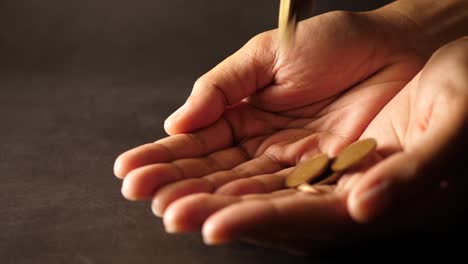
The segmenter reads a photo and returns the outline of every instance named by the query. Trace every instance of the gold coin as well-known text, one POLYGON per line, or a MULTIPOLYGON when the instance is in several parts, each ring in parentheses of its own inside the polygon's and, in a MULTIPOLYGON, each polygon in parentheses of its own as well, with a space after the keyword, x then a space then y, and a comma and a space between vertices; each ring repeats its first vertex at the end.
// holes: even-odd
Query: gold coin
POLYGON ((280 5, 278 25, 279 34, 281 43, 281 47, 286 48, 290 47, 295 33, 296 21, 296 16, 295 11, 296 9, 294 5, 295 0, 281 0, 280 5))
POLYGON ((278 28, 280 40, 280 47, 282 50, 286 50, 290 49, 293 45, 296 32, 297 24, 300 19, 311 17, 315 6, 315 0, 280 0, 279 16, 278 21, 278 28))
POLYGON ((348 169, 357 165, 372 153, 377 148, 377 144, 376 139, 370 138, 368 139, 361 140, 352 144, 347 147, 342 151, 340 153, 336 158, 331 167, 332 170, 336 172, 342 172, 348 169))
POLYGON ((326 170, 330 160, 326 154, 320 154, 315 156, 311 159, 303 162, 297 165, 295 170, 290 174, 286 180, 286 187, 293 188, 300 185, 300 184, 308 182, 312 180, 317 177, 321 176, 325 170, 326 170))

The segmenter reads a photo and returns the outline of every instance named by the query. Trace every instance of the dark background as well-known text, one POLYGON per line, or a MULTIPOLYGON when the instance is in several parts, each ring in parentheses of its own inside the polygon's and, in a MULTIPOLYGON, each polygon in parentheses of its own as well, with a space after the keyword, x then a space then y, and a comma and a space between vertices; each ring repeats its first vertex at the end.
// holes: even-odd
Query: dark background
MULTIPOLYGON (((148 203, 133 203, 124 200, 120 193, 120 181, 114 178, 112 171, 113 161, 119 153, 133 147, 165 136, 163 120, 184 101, 196 79, 238 48, 256 34, 276 27, 279 1, 267 0, 199 0, 193 1, 171 0, 41 0, 0 0, 0 230, 0 263, 241 263, 328 263, 338 258, 347 259, 341 251, 329 257, 299 258, 280 252, 238 244, 220 247, 205 247, 198 235, 166 235, 160 220, 151 214, 148 203)), ((335 9, 356 10, 367 10, 380 6, 384 1, 324 1, 318 3, 318 14, 335 9)), ((370 247, 349 249, 360 255, 369 253, 370 247)), ((388 249, 385 259, 397 253, 388 249)))

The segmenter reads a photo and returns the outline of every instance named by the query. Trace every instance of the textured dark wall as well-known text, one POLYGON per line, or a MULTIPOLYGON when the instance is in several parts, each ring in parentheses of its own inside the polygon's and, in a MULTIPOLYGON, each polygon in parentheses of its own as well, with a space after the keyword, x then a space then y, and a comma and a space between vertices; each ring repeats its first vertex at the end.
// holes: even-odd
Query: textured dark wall
MULTIPOLYGON (((183 0, 112 0, 45 0, 41 1, 27 0, 1 0, 0 5, 0 65, 12 69, 39 71, 64 71, 81 70, 88 71, 131 70, 137 68, 152 69, 155 74, 164 74, 177 71, 200 73, 238 48, 254 34, 276 27, 278 0, 238 0, 226 1, 204 0, 191 1, 183 0)), ((355 1, 324 1, 318 1, 317 12, 323 12, 334 9, 365 10, 380 6, 384 1, 363 0, 355 1)))

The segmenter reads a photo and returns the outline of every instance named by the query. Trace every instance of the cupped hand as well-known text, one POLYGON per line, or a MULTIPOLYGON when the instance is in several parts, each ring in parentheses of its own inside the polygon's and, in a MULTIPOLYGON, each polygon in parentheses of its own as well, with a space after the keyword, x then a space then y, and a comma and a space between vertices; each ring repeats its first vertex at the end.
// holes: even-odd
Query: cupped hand
MULTIPOLYGON (((255 227, 283 226, 288 218, 292 227, 298 230, 311 220, 319 222, 309 233, 321 237, 318 232, 323 230, 323 237, 333 237, 333 233, 356 221, 365 221, 374 215, 371 208, 379 208, 372 199, 360 200, 358 194, 370 187, 383 171, 380 166, 393 166, 391 162, 410 146, 419 146, 418 140, 403 141, 401 134, 409 117, 413 118, 416 112, 412 108, 411 115, 399 109, 414 101, 408 99, 416 88, 403 88, 421 68, 423 59, 403 43, 392 39, 394 27, 386 27, 384 22, 373 15, 334 12, 311 19, 300 24, 295 48, 287 53, 279 54, 275 32, 268 32, 255 38, 240 50, 198 80, 186 104, 166 121, 166 130, 171 136, 126 152, 116 160, 115 174, 124 180, 122 190, 124 196, 132 200, 153 199, 153 210, 158 215, 164 215, 166 228, 174 232, 199 230, 203 225, 206 242, 216 243, 233 240, 255 231, 255 227), (379 144, 379 164, 367 172, 343 178, 336 190, 321 198, 286 193, 275 193, 283 188, 285 178, 297 163, 317 153, 326 153, 334 157, 344 146, 364 136, 377 138, 379 144), (254 198, 241 195, 264 193, 260 199, 254 198), (197 193, 211 193, 202 195, 191 195, 197 193)), ((419 87, 417 80, 406 87, 419 87)), ((291 230, 283 229, 281 233, 290 234, 291 230)))
MULTIPOLYGON (((217 244, 239 240, 301 253, 336 246, 379 235, 393 235, 402 232, 433 231, 437 232, 460 220, 468 201, 466 191, 468 184, 466 162, 468 110, 468 37, 449 44, 437 51, 421 72, 414 77, 372 120, 358 138, 375 138, 379 145, 373 163, 358 171, 346 173, 335 186, 318 186, 316 193, 307 193, 291 189, 284 190, 284 180, 294 166, 272 173, 233 180, 217 189, 214 193, 195 194, 184 197, 171 204, 164 215, 164 222, 169 232, 185 232, 202 230, 205 241, 210 244, 217 244)), ((313 132, 305 137, 290 143, 269 146, 279 152, 271 152, 267 157, 283 163, 288 153, 294 153, 297 159, 305 158, 303 153, 321 152, 330 153, 336 142, 348 143, 347 139, 332 133, 313 132), (322 135, 329 138, 322 142, 322 135)), ((349 90, 343 97, 352 96, 354 92, 349 90)), ((352 126, 353 122, 345 120, 346 125, 352 126)), ((346 116, 347 111, 343 110, 339 115, 346 116)))

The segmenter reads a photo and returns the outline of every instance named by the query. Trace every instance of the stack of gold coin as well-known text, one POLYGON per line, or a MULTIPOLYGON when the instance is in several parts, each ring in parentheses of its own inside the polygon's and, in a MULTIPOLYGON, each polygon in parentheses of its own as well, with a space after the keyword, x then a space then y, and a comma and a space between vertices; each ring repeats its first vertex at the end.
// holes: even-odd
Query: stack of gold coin
POLYGON ((351 170, 361 167, 376 149, 377 145, 376 139, 368 138, 355 142, 344 149, 334 158, 330 158, 325 154, 320 154, 313 157, 309 160, 302 162, 296 166, 295 170, 287 177, 285 184, 287 188, 296 188, 302 191, 309 192, 316 192, 317 190, 314 186, 326 185, 335 183, 343 174, 351 170))

